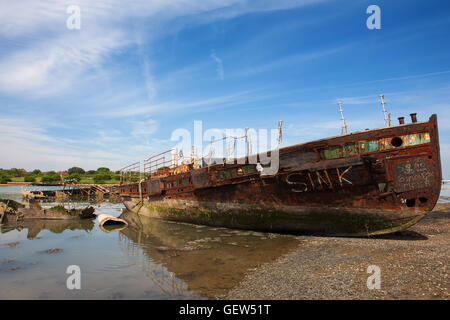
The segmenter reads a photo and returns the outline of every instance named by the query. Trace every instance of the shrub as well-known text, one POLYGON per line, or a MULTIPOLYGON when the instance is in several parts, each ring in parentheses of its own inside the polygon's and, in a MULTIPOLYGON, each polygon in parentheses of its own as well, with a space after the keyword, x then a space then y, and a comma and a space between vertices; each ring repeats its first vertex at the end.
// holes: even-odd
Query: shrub
POLYGON ((98 173, 98 174, 94 176, 94 183, 101 184, 105 183, 105 181, 110 179, 110 175, 105 173, 98 173))
POLYGON ((36 176, 32 174, 28 174, 30 175, 26 175, 24 179, 24 182, 36 182, 36 176))
POLYGON ((53 182, 60 182, 61 180, 61 179, 60 175, 53 171, 54 172, 49 172, 44 176, 42 177, 41 181, 46 183, 53 182))

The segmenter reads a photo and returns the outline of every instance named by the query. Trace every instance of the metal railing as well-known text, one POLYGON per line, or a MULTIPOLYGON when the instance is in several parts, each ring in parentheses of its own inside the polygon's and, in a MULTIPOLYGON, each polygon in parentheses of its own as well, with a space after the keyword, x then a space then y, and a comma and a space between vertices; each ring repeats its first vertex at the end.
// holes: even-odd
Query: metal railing
POLYGON ((177 164, 177 156, 175 152, 174 154, 174 149, 171 149, 164 152, 158 154, 147 159, 143 161, 143 172, 144 178, 151 176, 157 172, 166 169, 174 168, 177 164))
POLYGON ((142 177, 141 174, 140 166, 140 162, 136 162, 136 163, 131 164, 121 169, 120 170, 120 185, 124 184, 135 183, 140 181, 142 177))

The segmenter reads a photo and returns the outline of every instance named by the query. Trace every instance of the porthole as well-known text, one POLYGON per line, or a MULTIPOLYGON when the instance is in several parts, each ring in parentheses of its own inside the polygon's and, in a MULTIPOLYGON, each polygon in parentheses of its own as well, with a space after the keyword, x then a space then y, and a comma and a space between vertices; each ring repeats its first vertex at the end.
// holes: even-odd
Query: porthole
POLYGON ((396 137, 391 140, 391 145, 394 147, 398 147, 402 146, 403 142, 403 141, 400 137, 396 137))

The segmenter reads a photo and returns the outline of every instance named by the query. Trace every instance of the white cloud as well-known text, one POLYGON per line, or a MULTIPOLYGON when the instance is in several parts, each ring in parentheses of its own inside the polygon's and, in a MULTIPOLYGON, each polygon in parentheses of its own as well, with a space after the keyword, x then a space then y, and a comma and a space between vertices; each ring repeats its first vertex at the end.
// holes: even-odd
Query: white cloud
POLYGON ((100 36, 103 30, 96 30, 95 35, 85 32, 73 33, 49 40, 12 54, 0 61, 0 90, 12 93, 30 93, 34 95, 45 95, 59 93, 64 90, 70 90, 73 82, 82 78, 83 73, 99 65, 113 49, 128 43, 124 35, 119 31, 110 32, 105 36, 100 36))
MULTIPOLYGON (((80 0, 74 1, 56 0, 38 1, 32 0, 10 1, 0 1, 0 40, 7 40, 10 45, 0 58, 0 90, 7 93, 17 94, 28 93, 34 95, 47 95, 58 94, 68 89, 90 71, 104 62, 107 57, 120 49, 133 43, 142 48, 141 38, 144 34, 147 41, 174 28, 168 21, 183 17, 196 16, 190 23, 201 23, 216 19, 228 18, 251 12, 284 9, 320 2, 322 0, 285 0, 279 1, 217 0, 200 1, 188 0, 155 0, 151 1, 139 0, 128 2, 120 0, 80 0), (66 12, 68 5, 78 5, 81 9, 81 30, 67 30, 66 21, 69 16, 66 12), (152 26, 151 31, 138 29, 144 25, 143 20, 152 26)), ((144 75, 150 99, 156 94, 148 61, 143 57, 144 75)))
POLYGON ((3 117, 0 120, 0 144, 3 150, 0 159, 0 168, 22 167, 28 170, 39 168, 45 170, 63 170, 75 165, 90 169, 95 169, 102 166, 106 166, 116 170, 125 164, 144 158, 157 151, 166 144, 161 141, 151 139, 151 135, 157 130, 157 123, 153 120, 133 122, 132 127, 123 132, 116 130, 108 130, 104 129, 91 133, 91 139, 67 139, 53 136, 46 127, 46 123, 53 123, 52 118, 29 120, 21 118, 3 117), (143 138, 153 143, 143 143, 143 138))

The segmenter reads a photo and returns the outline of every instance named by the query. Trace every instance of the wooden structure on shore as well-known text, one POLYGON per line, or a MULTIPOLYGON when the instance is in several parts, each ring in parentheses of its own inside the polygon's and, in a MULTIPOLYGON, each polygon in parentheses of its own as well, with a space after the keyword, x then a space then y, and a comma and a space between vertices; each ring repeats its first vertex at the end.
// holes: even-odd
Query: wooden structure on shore
POLYGON ((94 198, 98 199, 107 198, 111 195, 112 191, 112 185, 97 185, 94 184, 90 185, 64 185, 62 189, 52 190, 27 190, 22 188, 22 194, 25 199, 44 199, 53 198, 62 200, 70 198, 71 199, 83 199, 96 197, 94 198))

